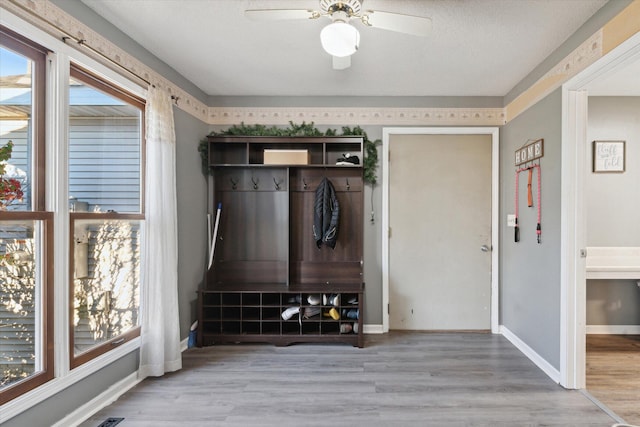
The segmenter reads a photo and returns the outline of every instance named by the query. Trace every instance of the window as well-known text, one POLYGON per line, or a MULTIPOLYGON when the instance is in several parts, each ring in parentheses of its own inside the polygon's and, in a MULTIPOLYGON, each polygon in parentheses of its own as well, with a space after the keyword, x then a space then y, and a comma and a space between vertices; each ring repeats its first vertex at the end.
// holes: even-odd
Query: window
POLYGON ((143 204, 143 157, 144 101, 73 63, 70 70, 69 93, 68 187, 70 200, 70 276, 72 281, 70 296, 70 361, 73 368, 139 335, 139 303, 141 242, 144 223, 143 204))
POLYGON ((44 129, 46 50, 4 27, 0 26, 0 405, 53 378, 53 296, 52 292, 53 238, 53 215, 45 211, 44 182, 44 154, 45 150, 44 129))

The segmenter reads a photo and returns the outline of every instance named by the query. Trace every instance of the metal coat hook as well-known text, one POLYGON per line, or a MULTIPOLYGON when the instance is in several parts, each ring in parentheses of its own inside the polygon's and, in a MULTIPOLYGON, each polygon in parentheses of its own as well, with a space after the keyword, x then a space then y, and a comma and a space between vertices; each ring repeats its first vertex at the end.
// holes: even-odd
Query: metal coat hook
POLYGON ((302 179, 303 183, 303 187, 305 191, 306 189, 307 191, 308 185, 305 178, 302 179))
POLYGON ((236 179, 235 181, 233 177, 230 177, 230 181, 232 185, 232 189, 235 190, 237 189, 237 185, 238 181, 236 179))
POLYGON ((346 186, 347 190, 350 190, 350 184, 348 178, 346 180, 346 186))
POLYGON ((254 185, 253 186, 254 190, 256 190, 260 187, 258 187, 259 179, 256 180, 253 176, 251 179, 254 185))
POLYGON ((280 185, 282 181, 283 180, 278 181, 277 182, 275 177, 273 177, 274 185, 275 183, 275 188, 276 190, 280 190, 281 188, 280 189, 280 185))

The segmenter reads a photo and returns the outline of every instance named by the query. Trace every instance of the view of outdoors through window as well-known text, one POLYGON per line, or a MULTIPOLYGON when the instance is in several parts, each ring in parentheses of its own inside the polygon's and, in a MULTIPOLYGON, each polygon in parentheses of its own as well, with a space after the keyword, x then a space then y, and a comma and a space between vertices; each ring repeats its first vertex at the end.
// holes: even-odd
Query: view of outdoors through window
POLYGON ((122 93, 95 76, 78 67, 72 66, 69 84, 69 138, 68 145, 69 161, 68 165, 71 226, 73 230, 73 329, 72 340, 75 355, 79 355, 123 334, 138 326, 140 271, 140 242, 142 229, 141 198, 141 142, 142 112, 141 105, 132 105, 122 93))
POLYGON ((29 189, 30 179, 30 160, 32 153, 30 141, 32 109, 32 91, 31 60, 0 46, 0 174, 3 178, 0 182, 0 209, 7 210, 28 210, 30 195, 29 189))
POLYGON ((1 334, 0 351, 0 389, 30 376, 39 369, 39 360, 36 356, 39 351, 36 337, 39 333, 40 325, 37 307, 41 305, 37 284, 37 268, 36 257, 39 252, 37 249, 40 233, 36 224, 4 221, 0 221, 0 286, 0 330, 1 334))
MULTIPOLYGON (((0 390, 32 375, 40 369, 41 359, 41 325, 39 312, 41 291, 38 270, 40 227, 36 221, 4 221, 0 222, 0 390)), ((0 211, 21 211, 30 210, 30 161, 32 146, 30 139, 32 111, 32 60, 0 46, 0 211)))
POLYGON ((133 220, 79 220, 74 222, 74 325, 74 353, 79 354, 96 345, 123 334, 138 325, 138 312, 140 272, 140 222, 133 220))

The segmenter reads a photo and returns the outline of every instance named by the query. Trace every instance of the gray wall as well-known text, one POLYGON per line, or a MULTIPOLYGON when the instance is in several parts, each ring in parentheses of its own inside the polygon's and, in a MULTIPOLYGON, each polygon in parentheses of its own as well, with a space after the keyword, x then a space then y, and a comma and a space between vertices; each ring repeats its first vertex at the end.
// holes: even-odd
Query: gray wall
POLYGON ((196 308, 197 290, 201 283, 204 276, 204 268, 206 260, 207 241, 206 218, 206 180, 201 171, 201 162, 199 153, 197 149, 199 142, 208 132, 208 125, 179 109, 174 107, 174 116, 176 132, 176 167, 178 218, 178 289, 180 324, 180 335, 183 339, 188 336, 189 328, 197 316, 196 308))
MULTIPOLYGON (((500 296, 500 322, 554 367, 559 370, 560 348, 560 217, 561 199, 560 187, 561 167, 561 90, 557 89, 502 128, 500 139, 500 296), (514 213, 515 181, 514 152, 529 140, 544 138, 544 157, 540 160, 541 174, 542 244, 536 243, 536 207, 528 208, 526 200, 527 174, 521 173, 519 189, 519 220, 521 241, 514 243, 514 229, 506 227, 506 215, 514 213)), ((534 202, 536 188, 534 179, 534 202)))
MULTIPOLYGON (((241 96, 237 97, 229 96, 210 96, 207 105, 214 107, 332 107, 342 107, 411 108, 503 108, 503 97, 447 97, 443 96, 431 97, 420 96, 410 97, 369 97, 365 96, 355 97, 334 97, 326 96, 304 97, 287 97, 241 96)), ((354 126, 358 123, 342 123, 336 125, 339 131, 341 126, 354 126)))
MULTIPOLYGON (((626 171, 622 173, 602 174, 588 173, 585 182, 587 229, 587 246, 631 246, 640 247, 640 223, 637 219, 640 210, 640 124, 640 97, 589 97, 587 142, 588 170, 592 168, 592 140, 626 140, 626 171)), ((633 280, 588 280, 587 285, 587 306, 586 316, 588 325, 640 325, 640 289, 633 280)))
POLYGON ((587 246, 640 246, 640 221, 637 220, 640 212, 640 132, 640 97, 589 97, 587 138, 588 170, 591 171, 592 159, 592 140, 626 140, 626 171, 622 173, 587 173, 585 185, 587 216, 587 246))

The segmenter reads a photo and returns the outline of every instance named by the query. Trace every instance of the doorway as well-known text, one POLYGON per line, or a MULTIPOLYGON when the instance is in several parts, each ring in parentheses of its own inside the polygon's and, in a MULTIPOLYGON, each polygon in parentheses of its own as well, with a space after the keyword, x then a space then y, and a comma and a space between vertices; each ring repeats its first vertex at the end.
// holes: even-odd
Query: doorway
POLYGON ((561 280, 561 347, 560 384, 567 388, 585 389, 586 384, 586 258, 582 255, 587 246, 585 208, 585 178, 588 170, 587 159, 587 126, 588 122, 587 111, 588 93, 589 85, 597 80, 640 60, 640 32, 619 45, 575 77, 563 85, 562 154, 562 174, 561 181, 563 198, 561 204, 562 251, 561 280))
MULTIPOLYGON (((383 237, 383 331, 387 332, 390 328, 413 329, 488 330, 498 333, 498 148, 498 128, 384 128, 383 133, 382 173, 383 209, 382 217, 383 237), (415 280, 415 271, 420 276, 421 265, 426 258, 437 259, 431 268, 440 267, 437 260, 443 247, 438 241, 452 236, 456 224, 441 224, 447 220, 447 211, 429 210, 429 219, 421 224, 433 228, 439 221, 441 236, 432 235, 431 243, 427 245, 409 237, 400 238, 402 234, 416 232, 417 219, 408 217, 420 217, 419 199, 428 207, 430 195, 448 193, 448 201, 455 201, 457 196, 437 188, 442 182, 421 183, 421 190, 417 191, 415 181, 425 181, 437 169, 463 181, 462 187, 475 178, 463 179, 463 173, 479 174, 474 168, 481 168, 486 179, 485 206, 487 213, 486 226, 473 231, 467 230, 468 236, 475 238, 478 242, 457 244, 452 239, 444 245, 451 255, 447 256, 449 269, 440 269, 430 281, 415 280), (459 274, 456 279, 446 276, 456 262, 459 268, 474 257, 474 264, 486 264, 486 288, 478 284, 479 280, 459 274), (457 303, 456 298, 466 293, 476 296, 475 304, 465 306, 475 313, 469 316, 457 316, 454 309, 449 315, 446 310, 457 303), (433 154, 448 142, 450 152, 438 162, 433 154), (462 156, 465 144, 478 144, 475 155, 462 156), (419 148, 432 152, 429 160, 425 154, 403 155, 402 150, 412 151, 419 148), (412 181, 413 192, 402 190, 409 185, 401 183, 403 179, 412 181), (393 165, 389 161, 389 153, 397 150, 393 165), (390 177, 394 170, 408 172, 402 175, 390 177), (414 305, 412 301, 429 299, 428 303, 414 305), (394 212, 392 205, 406 206, 394 212), (390 303, 398 307, 391 308, 394 318, 390 319, 390 303), (414 275, 413 279, 406 277, 410 273, 414 275), (430 167, 427 162, 436 160, 430 167), (418 161, 417 165, 409 164, 418 161)), ((461 190, 467 194, 476 191, 467 187, 461 190)), ((443 199, 439 203, 449 203, 443 199)))

